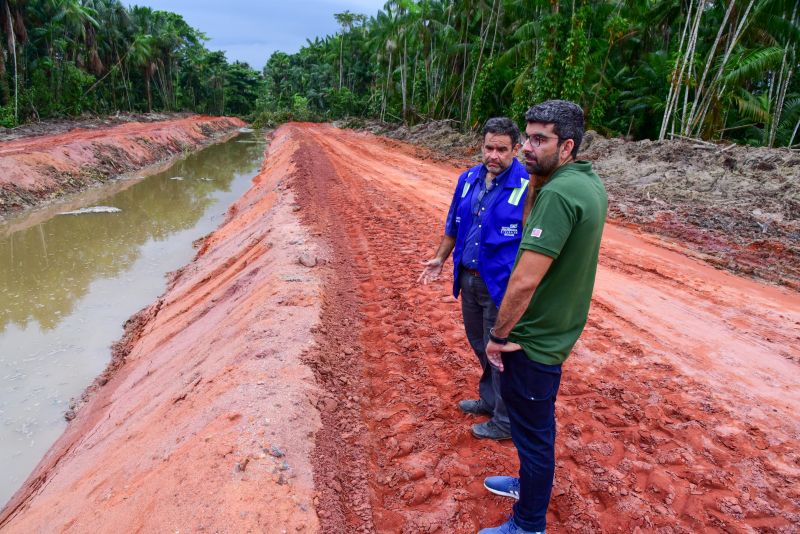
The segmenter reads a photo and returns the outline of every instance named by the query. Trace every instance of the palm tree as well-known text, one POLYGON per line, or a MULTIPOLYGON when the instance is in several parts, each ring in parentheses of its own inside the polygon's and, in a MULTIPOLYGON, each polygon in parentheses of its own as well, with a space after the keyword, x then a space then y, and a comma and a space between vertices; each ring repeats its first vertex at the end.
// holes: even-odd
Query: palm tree
POLYGON ((357 19, 357 15, 348 10, 343 12, 334 14, 336 20, 342 28, 339 38, 339 43, 340 47, 339 54, 339 82, 338 86, 341 91, 343 85, 343 74, 344 70, 343 59, 343 50, 345 37, 346 33, 352 30, 353 25, 357 19))
MULTIPOLYGON (((8 46, 11 50, 11 55, 13 59, 14 71, 14 122, 19 123, 19 105, 18 100, 19 84, 17 44, 24 45, 27 40, 27 34, 22 13, 22 8, 19 1, 13 2, 10 0, 0 0, 0 26, 5 34, 8 46)), ((5 81, 5 67, 4 54, 2 48, 2 43, 0 43, 0 75, 5 81)), ((4 84, 5 92, 8 93, 7 84, 4 84)))
POLYGON ((151 79, 157 67, 155 59, 153 43, 154 39, 152 35, 148 34, 137 34, 130 46, 128 53, 128 61, 133 67, 141 70, 143 76, 148 112, 152 112, 152 102, 151 79))

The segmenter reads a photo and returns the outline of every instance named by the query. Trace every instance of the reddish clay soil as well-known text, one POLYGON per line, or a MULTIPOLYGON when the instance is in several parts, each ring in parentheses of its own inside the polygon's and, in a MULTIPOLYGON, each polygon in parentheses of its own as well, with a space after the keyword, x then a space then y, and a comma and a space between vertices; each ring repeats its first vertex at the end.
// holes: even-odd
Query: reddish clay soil
POLYGON ((108 128, 78 128, 55 134, 23 138, 0 142, 0 218, 106 181, 113 177, 151 165, 218 140, 222 136, 246 124, 239 119, 226 117, 189 116, 181 118, 156 122, 131 122, 108 128))
POLYGON ((24 138, 65 133, 77 128, 88 129, 103 129, 122 124, 137 122, 157 122, 172 119, 185 118, 194 115, 189 112, 159 112, 139 113, 118 111, 113 115, 95 115, 87 114, 77 117, 48 119, 27 123, 11 128, 0 127, 0 141, 9 141, 24 138))
MULTIPOLYGON (((609 219, 619 224, 665 237, 669 241, 676 241, 682 254, 690 253, 718 268, 800 290, 800 156, 796 150, 732 145, 726 142, 715 144, 697 140, 629 141, 618 138, 605 138, 593 131, 587 131, 581 144, 579 158, 592 161, 596 170, 603 178, 609 197, 609 219)), ((474 132, 460 132, 453 121, 443 120, 424 123, 409 127, 361 119, 349 119, 337 123, 343 127, 361 129, 430 149, 425 157, 443 161, 464 160, 464 166, 471 166, 479 161, 480 136, 474 132)))
MULTIPOLYGON (((800 298, 796 292, 737 278, 663 246, 660 241, 611 224, 606 230, 595 298, 587 330, 567 364, 559 404, 558 466, 548 532, 672 532, 735 531, 790 532, 800 519, 799 433, 800 298)), ((303 156, 293 182, 305 219, 329 241, 336 256, 332 278, 328 279, 319 351, 307 357, 330 397, 317 440, 315 479, 322 496, 320 515, 325 532, 468 532, 503 521, 510 508, 508 500, 489 496, 482 487, 483 476, 516 471, 516 456, 512 444, 475 441, 468 432, 474 418, 458 413, 455 402, 476 392, 477 364, 465 341, 458 308, 446 279, 432 288, 417 286, 418 261, 430 257, 438 241, 458 168, 417 160, 418 149, 372 136, 323 127, 291 126, 283 130, 304 139, 303 156)))
MULTIPOLYGON (((459 168, 444 162, 419 158, 419 149, 399 142, 322 125, 289 124, 276 131, 263 170, 248 193, 230 211, 226 223, 203 244, 195 261, 176 274, 165 296, 132 320, 114 362, 70 427, 0 517, 3 532, 167 532, 470 532, 502 522, 510 511, 510 500, 489 495, 481 486, 484 476, 517 470, 514 444, 475 440, 468 429, 478 418, 459 413, 456 402, 475 395, 479 370, 462 331, 459 304, 451 297, 449 276, 430 286, 418 286, 419 262, 433 254, 459 168)), ((800 520, 800 296, 789 288, 767 285, 718 270, 660 239, 609 223, 606 228, 594 301, 585 333, 566 365, 559 398, 556 482, 547 523, 550 533, 641 532, 795 532, 800 520)))
POLYGON ((0 530, 4 532, 243 532, 319 531, 313 504, 313 481, 309 458, 320 419, 312 405, 317 387, 310 369, 299 362, 311 339, 310 329, 319 320, 320 280, 312 268, 298 263, 298 256, 323 257, 293 213, 292 192, 279 190, 282 177, 292 172, 291 156, 297 151, 297 141, 284 136, 254 181, 254 187, 230 209, 225 223, 201 244, 195 260, 174 275, 164 296, 129 320, 108 370, 89 389, 83 406, 28 480, 0 514, 0 530))

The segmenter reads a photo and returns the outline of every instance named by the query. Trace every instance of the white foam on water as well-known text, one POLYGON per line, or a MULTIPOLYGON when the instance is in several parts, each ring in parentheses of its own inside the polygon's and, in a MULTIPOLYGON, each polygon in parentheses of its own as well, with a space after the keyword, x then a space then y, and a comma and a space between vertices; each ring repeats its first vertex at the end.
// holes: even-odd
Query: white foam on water
POLYGON ((122 211, 121 209, 115 207, 105 206, 95 206, 93 207, 83 208, 81 209, 70 211, 60 213, 60 215, 79 215, 93 213, 118 213, 122 211))

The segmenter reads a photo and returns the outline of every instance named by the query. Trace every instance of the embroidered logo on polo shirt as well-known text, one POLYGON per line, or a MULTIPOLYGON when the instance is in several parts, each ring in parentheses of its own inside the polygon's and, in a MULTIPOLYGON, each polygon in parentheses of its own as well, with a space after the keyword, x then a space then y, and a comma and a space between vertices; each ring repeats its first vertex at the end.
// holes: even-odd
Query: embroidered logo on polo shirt
POLYGON ((541 237, 542 233, 542 229, 538 228, 534 228, 531 233, 531 236, 537 238, 541 237))

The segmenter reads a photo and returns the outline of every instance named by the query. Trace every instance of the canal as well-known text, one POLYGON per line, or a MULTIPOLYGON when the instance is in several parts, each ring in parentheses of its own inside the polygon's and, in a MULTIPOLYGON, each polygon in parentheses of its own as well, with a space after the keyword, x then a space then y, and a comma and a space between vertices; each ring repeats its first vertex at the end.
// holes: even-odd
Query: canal
POLYGON ((187 156, 166 170, 147 177, 120 191, 119 183, 109 187, 106 198, 96 190, 86 193, 83 205, 72 202, 68 209, 73 214, 55 214, 47 219, 40 213, 0 224, 0 508, 13 495, 66 426, 64 416, 71 398, 78 397, 110 361, 110 346, 122 336, 125 319, 152 302, 165 290, 167 274, 189 262, 194 255, 193 241, 213 231, 223 220, 227 208, 248 189, 260 166, 265 146, 262 134, 248 133, 187 156))

